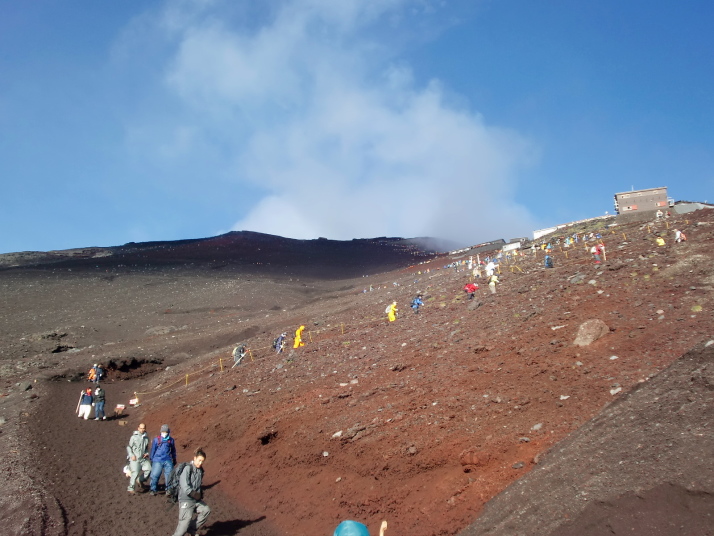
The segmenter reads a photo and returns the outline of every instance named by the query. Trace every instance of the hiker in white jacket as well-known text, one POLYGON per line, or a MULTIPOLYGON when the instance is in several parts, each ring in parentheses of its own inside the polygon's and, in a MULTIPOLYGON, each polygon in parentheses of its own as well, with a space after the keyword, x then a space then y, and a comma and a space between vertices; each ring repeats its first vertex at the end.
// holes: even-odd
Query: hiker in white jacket
POLYGON ((149 438, 147 433, 145 424, 141 423, 136 431, 134 431, 126 448, 129 462, 130 474, 128 492, 132 494, 135 493, 135 486, 137 479, 141 485, 148 480, 151 469, 151 465, 148 448, 149 444, 149 438))

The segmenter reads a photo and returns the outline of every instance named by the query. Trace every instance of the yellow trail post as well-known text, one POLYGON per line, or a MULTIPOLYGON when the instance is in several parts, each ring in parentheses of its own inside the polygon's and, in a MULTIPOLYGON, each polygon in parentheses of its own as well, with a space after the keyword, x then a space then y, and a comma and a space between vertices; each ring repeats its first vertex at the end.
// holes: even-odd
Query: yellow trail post
POLYGON ((248 349, 249 357, 250 355, 251 362, 254 362, 254 360, 251 349, 248 349))
POLYGON ((568 251, 565 251, 565 254, 567 260, 568 258, 568 251))
POLYGON ((341 334, 344 334, 344 323, 341 323, 341 334))
POLYGON ((308 332, 308 335, 311 343, 312 341, 313 343, 312 338, 311 332, 308 332))
POLYGON ((189 376, 190 375, 186 374, 185 379, 185 384, 187 387, 189 380, 189 376))
POLYGON ((222 372, 223 370, 222 358, 219 358, 220 371, 222 372))
POLYGON ((667 222, 669 221, 665 222, 667 230, 668 228, 669 230, 669 222, 667 222))
POLYGON ((626 235, 623 231, 622 235, 623 233, 623 240, 627 240, 626 235))

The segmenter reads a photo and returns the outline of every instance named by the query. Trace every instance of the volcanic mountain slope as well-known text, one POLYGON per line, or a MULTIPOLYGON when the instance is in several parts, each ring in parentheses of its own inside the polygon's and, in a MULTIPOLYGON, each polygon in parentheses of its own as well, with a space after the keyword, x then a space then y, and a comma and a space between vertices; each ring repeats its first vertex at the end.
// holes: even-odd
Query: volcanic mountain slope
POLYGON ((426 238, 404 239, 387 237, 341 241, 323 239, 311 240, 300 240, 247 231, 240 231, 204 239, 163 242, 128 243, 123 246, 107 247, 92 247, 50 252, 24 252, 0 255, 0 267, 33 267, 42 269, 63 270, 102 271, 114 273, 154 272, 168 268, 193 271, 218 270, 223 272, 288 276, 304 276, 323 279, 343 279, 400 267, 443 250, 450 242, 426 238))
MULTIPOLYGON (((18 492, 2 506, 19 525, 41 534, 125 533, 120 523, 107 527, 88 503, 100 500, 106 510, 129 508, 142 517, 148 535, 172 520, 149 503, 157 498, 124 496, 125 481, 117 475, 123 448, 112 423, 67 423, 73 409, 55 405, 80 384, 44 381, 59 377, 71 379, 97 361, 112 363, 107 391, 110 401, 124 403, 136 390, 142 405, 130 410, 125 435, 142 419, 153 434, 162 422, 170 422, 183 459, 199 444, 209 451, 207 502, 217 505, 208 534, 329 534, 342 518, 361 519, 376 531, 380 519, 389 519, 391 534, 455 534, 475 520, 485 503, 544 459, 543 470, 558 450, 549 450, 619 398, 656 376, 687 350, 711 336, 712 214, 701 210, 675 221, 614 227, 606 230, 607 262, 594 267, 584 246, 555 252, 556 268, 544 270, 541 256, 519 258, 515 266, 504 265, 496 296, 483 289, 469 302, 461 290, 470 274, 444 268, 450 257, 388 273, 348 279, 309 278, 260 269, 241 273, 205 264, 162 263, 148 257, 141 266, 88 265, 96 259, 0 272, 5 297, 3 359, 5 425, 0 439, 13 453, 8 459, 18 492), (306 325, 306 346, 276 356, 269 343, 282 331, 291 333, 300 324, 306 325), (606 334, 588 346, 572 346, 580 324, 595 318, 607 325, 606 334), (69 455, 77 444, 87 446, 86 457, 108 461, 110 469, 85 474, 69 455), (690 242, 655 247, 653 232, 671 233, 673 226, 685 226, 690 242), (220 369, 238 341, 252 350, 240 367, 220 369), (39 518, 18 516, 19 505, 40 505, 45 513, 39 518), (401 311, 397 322, 387 324, 383 310, 395 298, 401 311), (62 472, 62 463, 36 464, 54 447, 53 455, 78 469, 62 472), (407 306, 416 291, 424 292, 426 305, 415 315, 407 306), (14 382, 29 375, 40 381, 23 393, 14 382), (237 504, 242 510, 240 524, 232 516, 237 504)), ((490 521, 493 534, 548 534, 583 511, 588 503, 574 493, 570 503, 566 494, 553 494, 553 502, 533 508, 542 517, 546 511, 559 520, 526 528, 490 521)), ((517 510, 526 500, 512 492, 499 498, 499 513, 517 510)), ((711 495, 710 478, 676 485, 683 489, 711 495)), ((565 486, 577 491, 582 473, 560 468, 565 486)), ((641 437, 624 446, 614 440, 601 446, 614 457, 648 434, 646 426, 641 437)), ((601 462, 595 479, 606 483, 617 475, 617 468, 601 462)), ((553 487, 537 488, 537 469, 530 474, 529 494, 542 499, 553 487)), ((645 458, 639 477, 655 470, 657 460, 645 458)), ((675 427, 679 417, 671 412, 656 417, 675 427)), ((705 473, 711 471, 710 461, 692 458, 705 473)), ((634 474, 631 490, 649 491, 648 480, 640 487, 634 474)), ((697 431, 711 441, 710 428, 697 431)))

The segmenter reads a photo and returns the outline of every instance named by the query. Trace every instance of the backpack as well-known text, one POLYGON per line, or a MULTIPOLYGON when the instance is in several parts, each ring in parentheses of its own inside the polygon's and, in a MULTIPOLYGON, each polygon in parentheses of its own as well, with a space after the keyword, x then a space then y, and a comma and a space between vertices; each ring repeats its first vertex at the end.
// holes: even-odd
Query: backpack
POLYGON ((385 314, 388 314, 389 313, 391 309, 391 305, 388 305, 385 310, 385 314))
POLYGON ((166 484, 166 491, 167 501, 172 504, 175 504, 178 500, 180 478, 183 471, 190 462, 182 462, 173 468, 166 484))

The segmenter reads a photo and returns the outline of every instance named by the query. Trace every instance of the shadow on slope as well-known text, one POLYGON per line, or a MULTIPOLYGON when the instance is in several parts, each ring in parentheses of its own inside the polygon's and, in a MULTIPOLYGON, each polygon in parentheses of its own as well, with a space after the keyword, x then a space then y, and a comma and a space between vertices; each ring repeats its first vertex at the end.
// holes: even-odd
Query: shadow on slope
POLYGON ((605 408, 601 413, 548 452, 539 466, 488 503, 479 519, 459 535, 464 536, 511 536, 515 535, 594 536, 604 534, 623 534, 641 536, 705 535, 714 533, 714 457, 714 436, 710 427, 714 417, 714 345, 711 340, 698 346, 677 360, 667 369, 605 408))

